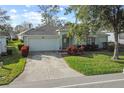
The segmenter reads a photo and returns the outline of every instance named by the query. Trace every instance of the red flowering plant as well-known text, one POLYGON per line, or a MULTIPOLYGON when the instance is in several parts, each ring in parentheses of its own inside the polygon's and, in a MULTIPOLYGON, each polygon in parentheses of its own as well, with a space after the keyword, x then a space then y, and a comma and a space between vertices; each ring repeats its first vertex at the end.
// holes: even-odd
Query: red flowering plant
POLYGON ((23 57, 27 57, 29 53, 29 46, 24 46, 26 45, 22 46, 21 51, 21 53, 23 57))
POLYGON ((76 55, 78 51, 78 48, 74 45, 70 45, 67 49, 67 53, 70 55, 76 55))

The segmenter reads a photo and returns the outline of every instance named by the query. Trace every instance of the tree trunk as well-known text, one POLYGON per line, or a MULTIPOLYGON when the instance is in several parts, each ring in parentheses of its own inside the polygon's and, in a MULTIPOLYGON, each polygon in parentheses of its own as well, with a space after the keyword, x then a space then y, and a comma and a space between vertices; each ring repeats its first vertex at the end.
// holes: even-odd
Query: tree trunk
POLYGON ((118 42, 118 33, 116 32, 114 32, 115 44, 114 50, 114 54, 112 58, 114 60, 118 60, 119 59, 119 55, 118 42))

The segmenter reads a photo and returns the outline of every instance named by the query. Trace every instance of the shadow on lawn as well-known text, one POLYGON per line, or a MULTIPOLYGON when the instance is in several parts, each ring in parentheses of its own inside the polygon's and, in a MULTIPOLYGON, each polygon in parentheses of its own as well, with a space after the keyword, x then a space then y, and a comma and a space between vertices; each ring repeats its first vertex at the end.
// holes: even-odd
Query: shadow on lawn
POLYGON ((12 51, 12 55, 2 56, 1 59, 3 62, 4 67, 6 65, 17 63, 19 62, 19 60, 21 57, 18 51, 15 47, 11 47, 12 51))
POLYGON ((124 58, 121 58, 120 56, 119 60, 113 62, 116 62, 120 64, 124 64, 124 58))
MULTIPOLYGON (((93 58, 95 54, 96 55, 102 55, 109 56, 111 59, 113 55, 113 52, 105 51, 86 51, 83 55, 79 55, 79 56, 84 57, 93 58)), ((122 52, 119 53, 120 58, 121 59, 117 60, 118 63, 123 63, 124 65, 124 57, 121 56, 124 56, 124 53, 122 52)), ((115 61, 115 62, 116 62, 116 61, 115 61)))
POLYGON ((3 66, 2 69, 8 70, 11 71, 13 69, 8 68, 3 66))
POLYGON ((124 60, 124 58, 119 58, 119 60, 124 60))
POLYGON ((95 54, 96 55, 100 55, 98 54, 105 55, 112 57, 113 53, 112 52, 104 51, 86 51, 83 55, 79 55, 83 57, 93 58, 95 54))

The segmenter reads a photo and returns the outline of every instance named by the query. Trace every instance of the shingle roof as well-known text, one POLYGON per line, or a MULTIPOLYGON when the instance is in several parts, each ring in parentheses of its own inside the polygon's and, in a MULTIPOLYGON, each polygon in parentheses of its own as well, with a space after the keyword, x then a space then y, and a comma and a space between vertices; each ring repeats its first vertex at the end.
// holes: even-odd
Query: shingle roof
POLYGON ((29 30, 24 33, 24 35, 57 35, 57 31, 55 31, 59 29, 58 28, 50 25, 44 25, 46 26, 42 26, 38 28, 32 29, 29 30))

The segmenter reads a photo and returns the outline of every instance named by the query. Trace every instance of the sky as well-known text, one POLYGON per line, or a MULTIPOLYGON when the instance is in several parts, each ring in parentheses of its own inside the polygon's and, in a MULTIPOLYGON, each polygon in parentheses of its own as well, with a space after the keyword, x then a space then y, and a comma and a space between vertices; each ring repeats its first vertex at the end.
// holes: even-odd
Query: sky
MULTIPOLYGON (((22 24, 24 21, 29 22, 31 22, 35 27, 37 24, 41 24, 41 16, 39 12, 38 13, 39 9, 38 6, 34 5, 0 5, 0 9, 1 8, 7 11, 7 15, 11 16, 10 17, 10 21, 9 23, 14 27, 17 25, 22 24)), ((75 18, 74 20, 74 16, 73 14, 65 15, 64 14, 65 10, 63 9, 68 6, 60 6, 60 12, 58 14, 59 19, 64 19, 62 20, 74 22, 75 18)))

